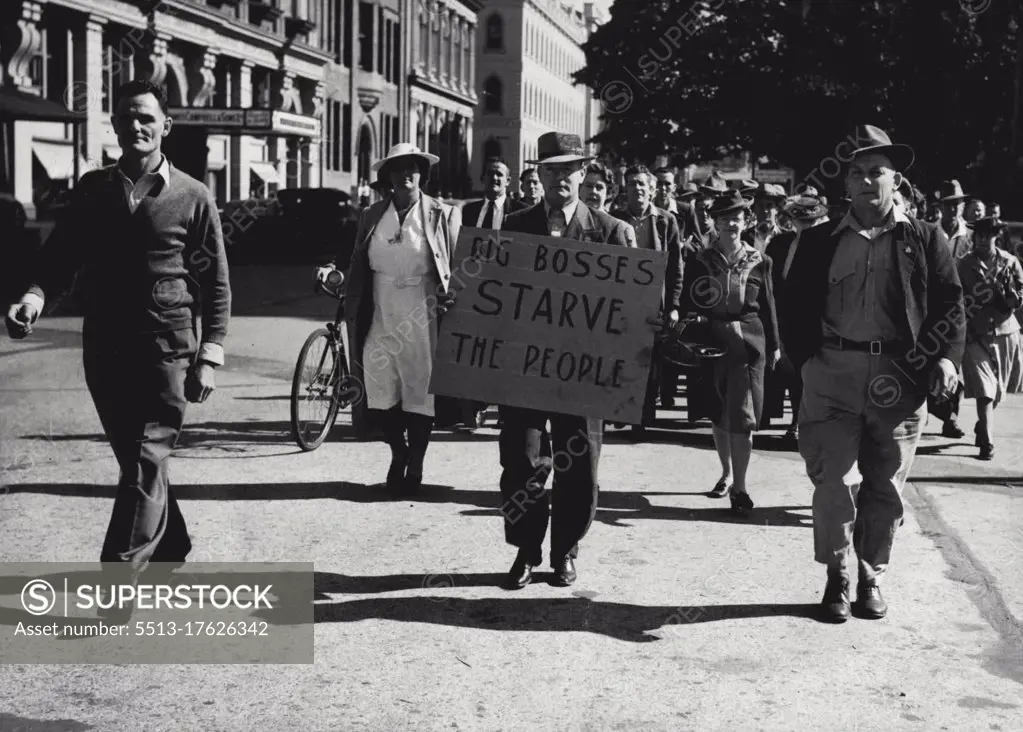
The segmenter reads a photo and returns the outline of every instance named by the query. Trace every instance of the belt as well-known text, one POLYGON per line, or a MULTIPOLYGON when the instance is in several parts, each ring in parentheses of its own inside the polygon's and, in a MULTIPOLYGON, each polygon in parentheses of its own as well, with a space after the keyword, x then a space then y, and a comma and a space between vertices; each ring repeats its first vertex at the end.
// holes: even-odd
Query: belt
POLYGON ((873 355, 904 355, 909 349, 905 343, 900 341, 883 341, 879 340, 867 341, 855 341, 842 338, 838 336, 825 336, 823 340, 824 345, 838 350, 867 352, 873 355))
POLYGON ((422 276, 418 276, 403 278, 398 278, 380 274, 374 274, 377 278, 399 289, 403 289, 409 287, 419 286, 422 282, 423 278, 422 276))
POLYGON ((738 322, 743 320, 746 316, 742 314, 734 315, 736 314, 721 314, 712 312, 705 315, 708 319, 721 322, 738 322))

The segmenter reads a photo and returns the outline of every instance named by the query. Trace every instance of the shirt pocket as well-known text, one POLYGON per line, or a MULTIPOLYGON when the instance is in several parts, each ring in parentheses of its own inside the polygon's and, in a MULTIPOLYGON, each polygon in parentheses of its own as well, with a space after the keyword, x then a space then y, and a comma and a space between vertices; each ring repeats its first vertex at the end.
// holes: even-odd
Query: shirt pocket
POLYGON ((829 274, 829 300, 844 311, 848 309, 859 309, 863 306, 862 277, 858 276, 858 270, 856 261, 840 261, 833 261, 829 274))

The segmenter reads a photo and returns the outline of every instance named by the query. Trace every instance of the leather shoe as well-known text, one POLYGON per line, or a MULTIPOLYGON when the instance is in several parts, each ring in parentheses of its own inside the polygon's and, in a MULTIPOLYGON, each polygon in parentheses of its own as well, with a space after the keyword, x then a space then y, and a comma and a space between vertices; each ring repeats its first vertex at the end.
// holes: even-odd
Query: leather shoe
POLYGON ((566 587, 571 585, 577 580, 577 574, 573 559, 567 556, 559 561, 551 563, 554 569, 554 585, 566 587))
POLYGON ((887 612, 887 605, 882 596, 879 586, 875 582, 862 582, 858 584, 856 605, 855 607, 857 616, 866 619, 879 619, 884 618, 887 612))
POLYGON ((841 623, 847 621, 851 614, 850 595, 850 581, 847 575, 829 573, 827 583, 821 604, 821 610, 823 618, 826 622, 841 623))
POLYGON ((508 573, 506 583, 507 589, 522 589, 531 583, 534 569, 536 565, 528 561, 524 553, 519 552, 508 573))
POLYGON ((941 435, 946 438, 957 439, 964 437, 965 433, 959 426, 957 422, 951 420, 944 423, 941 435))

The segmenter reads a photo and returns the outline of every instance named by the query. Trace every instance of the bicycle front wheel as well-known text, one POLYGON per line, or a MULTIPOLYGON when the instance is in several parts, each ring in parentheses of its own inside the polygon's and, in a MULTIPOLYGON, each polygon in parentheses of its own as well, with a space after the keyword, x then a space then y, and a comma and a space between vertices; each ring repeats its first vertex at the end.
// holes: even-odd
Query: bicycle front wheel
POLYGON ((321 328, 310 334, 300 350, 293 379, 291 399, 291 420, 292 434, 299 447, 305 451, 315 450, 322 444, 334 423, 339 407, 335 392, 340 370, 346 370, 337 345, 326 329, 321 328))

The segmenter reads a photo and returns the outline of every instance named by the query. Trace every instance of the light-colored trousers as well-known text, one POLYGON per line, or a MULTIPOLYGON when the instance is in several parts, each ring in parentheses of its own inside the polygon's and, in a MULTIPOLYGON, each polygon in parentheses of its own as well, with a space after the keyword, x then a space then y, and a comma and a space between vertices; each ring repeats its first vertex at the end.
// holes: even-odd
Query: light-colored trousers
POLYGON ((879 581, 889 564, 896 531, 902 523, 904 510, 901 494, 912 464, 926 416, 925 384, 914 384, 890 357, 825 348, 802 367, 804 392, 799 415, 799 449, 814 487, 813 512, 815 559, 832 570, 848 571, 850 546, 856 551, 860 581, 879 581))

